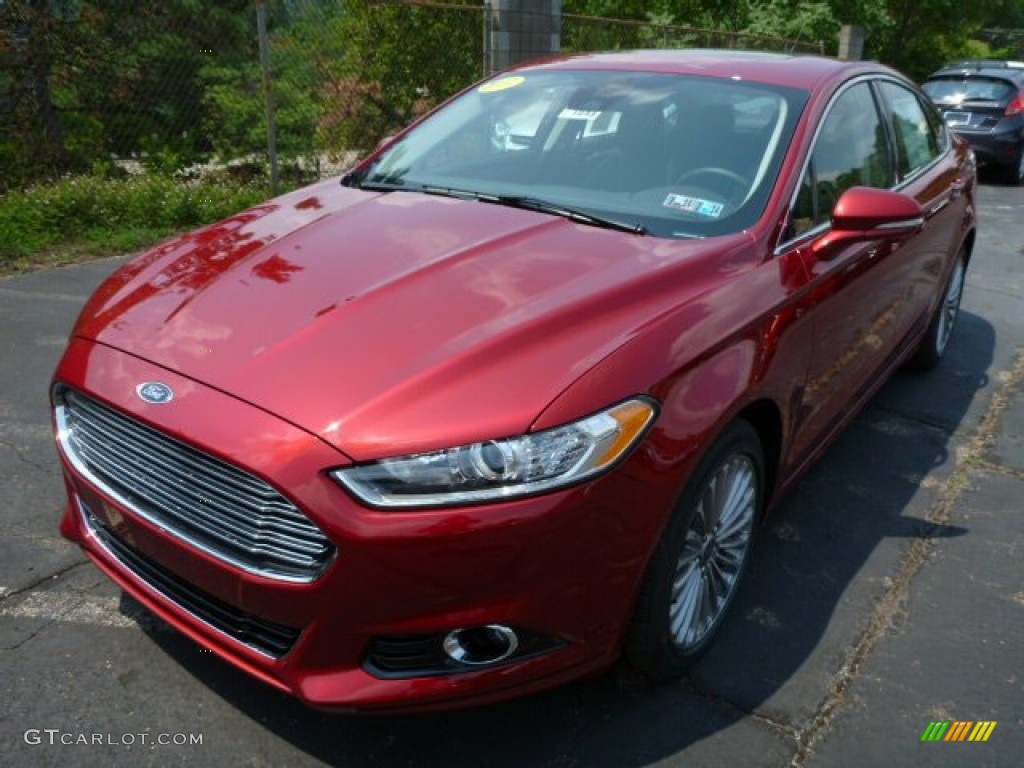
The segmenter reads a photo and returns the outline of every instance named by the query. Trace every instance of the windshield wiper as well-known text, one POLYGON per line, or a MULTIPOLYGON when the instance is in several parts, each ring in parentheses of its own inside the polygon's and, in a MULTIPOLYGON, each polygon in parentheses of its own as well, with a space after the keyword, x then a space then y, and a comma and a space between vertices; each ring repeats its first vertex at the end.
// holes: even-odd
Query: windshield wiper
POLYGON ((365 182, 358 185, 360 189, 375 191, 391 191, 402 190, 465 200, 471 200, 534 211, 562 217, 581 224, 642 235, 647 234, 647 230, 641 225, 596 215, 559 204, 532 197, 494 194, 464 189, 430 185, 418 185, 408 186, 400 180, 395 181, 365 182))
POLYGON ((354 182, 350 185, 357 189, 369 191, 392 191, 403 190, 420 191, 415 187, 408 187, 402 180, 388 181, 364 181, 354 182))
POLYGON ((488 202, 493 202, 494 196, 470 190, 430 185, 426 185, 415 189, 418 191, 428 194, 466 200, 484 200, 488 202))
POLYGON ((477 197, 481 201, 530 210, 562 217, 581 224, 643 235, 648 231, 641 225, 596 215, 559 204, 532 197, 503 195, 486 195, 482 194, 477 197))

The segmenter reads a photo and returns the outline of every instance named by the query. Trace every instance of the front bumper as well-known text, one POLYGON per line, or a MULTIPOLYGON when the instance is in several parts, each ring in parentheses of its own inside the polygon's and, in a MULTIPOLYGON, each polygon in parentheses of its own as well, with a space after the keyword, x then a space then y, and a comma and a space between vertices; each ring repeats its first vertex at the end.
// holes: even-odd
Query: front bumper
POLYGON ((82 472, 61 448, 69 501, 61 523, 62 534, 79 543, 95 563, 133 597, 199 644, 267 683, 317 707, 354 710, 443 708, 506 698, 544 688, 605 668, 616 659, 641 574, 671 506, 666 494, 642 480, 643 446, 618 470, 594 482, 552 494, 500 504, 444 510, 383 512, 361 507, 326 475, 327 470, 349 463, 348 458, 314 436, 259 409, 182 376, 102 345, 75 339, 57 371, 55 380, 167 435, 253 474, 286 495, 330 539, 336 550, 330 564, 311 582, 288 581, 250 572, 194 546, 144 516, 82 472), (533 645, 533 652, 487 667, 382 676, 367 662, 369 650, 379 638, 441 636, 455 629, 495 624, 522 628, 528 635, 552 641, 533 645), (134 394, 138 382, 165 381, 176 393, 172 405, 147 405, 134 394))

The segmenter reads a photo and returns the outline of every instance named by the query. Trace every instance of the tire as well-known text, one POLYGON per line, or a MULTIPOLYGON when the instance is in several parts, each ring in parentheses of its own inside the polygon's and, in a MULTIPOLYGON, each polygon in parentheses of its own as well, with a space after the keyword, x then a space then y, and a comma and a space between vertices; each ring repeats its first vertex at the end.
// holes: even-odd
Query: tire
POLYGON ((755 525, 762 509, 764 488, 764 459, 762 446, 752 425, 742 420, 734 422, 720 435, 700 463, 675 510, 649 564, 626 639, 625 658, 635 668, 652 679, 663 680, 679 677, 710 647, 735 596, 751 550, 755 525), (718 517, 716 525, 708 525, 708 514, 718 517))
POLYGON ((1015 165, 1006 166, 1003 170, 1003 177, 1006 183, 1016 186, 1024 184, 1024 142, 1019 148, 1018 160, 1015 165))
POLYGON ((964 287, 967 264, 966 253, 962 248, 957 257, 941 300, 932 318, 926 333, 912 359, 913 366, 922 370, 929 370, 936 367, 944 355, 957 320, 964 287))

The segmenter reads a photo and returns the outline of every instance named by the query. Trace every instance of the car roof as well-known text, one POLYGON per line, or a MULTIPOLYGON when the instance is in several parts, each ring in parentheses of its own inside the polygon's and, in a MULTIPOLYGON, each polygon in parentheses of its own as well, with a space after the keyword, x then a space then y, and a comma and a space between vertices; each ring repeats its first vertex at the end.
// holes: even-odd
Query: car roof
POLYGON ((946 66, 928 76, 925 81, 940 79, 982 77, 983 78, 1007 80, 1019 85, 1024 81, 1024 62, 1004 62, 970 61, 968 62, 956 62, 946 66))
POLYGON ((955 69, 1024 69, 1024 62, 1018 61, 986 59, 973 59, 969 60, 960 60, 946 63, 940 69, 940 71, 955 69))
POLYGON ((623 71, 657 72, 739 79, 812 90, 838 77, 866 72, 896 74, 892 69, 870 62, 841 60, 817 56, 747 51, 704 49, 655 49, 600 53, 591 53, 563 56, 524 65, 517 69, 601 69, 623 71))

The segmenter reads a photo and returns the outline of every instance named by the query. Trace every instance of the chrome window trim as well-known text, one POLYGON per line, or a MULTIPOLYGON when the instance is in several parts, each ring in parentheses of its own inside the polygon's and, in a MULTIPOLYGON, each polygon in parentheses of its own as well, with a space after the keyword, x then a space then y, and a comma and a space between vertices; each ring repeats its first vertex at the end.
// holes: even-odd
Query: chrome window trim
MULTIPOLYGON (((800 190, 800 181, 806 174, 820 135, 824 123, 830 114, 837 100, 849 89, 861 83, 867 83, 872 92, 877 110, 885 105, 879 103, 882 97, 871 85, 881 81, 887 81, 898 85, 908 90, 920 99, 920 94, 912 88, 907 89, 907 84, 896 77, 883 73, 873 73, 858 76, 842 84, 830 98, 823 111, 796 179, 796 184, 786 207, 786 215, 788 219, 796 203, 800 190)), ((892 191, 900 191, 912 182, 926 170, 931 168, 948 155, 952 151, 953 143, 949 135, 949 128, 942 122, 942 133, 945 140, 945 146, 932 162, 916 170, 888 189, 892 191)), ((824 222, 788 240, 779 240, 773 251, 773 257, 777 258, 787 251, 791 250, 805 240, 820 236, 831 229, 831 222, 824 222)), ((887 122, 887 109, 884 113, 879 110, 879 118, 887 122)))
MULTIPOLYGON (((948 127, 941 120, 942 134, 944 144, 937 155, 929 162, 912 170, 891 189, 898 192, 936 165, 951 151, 952 143, 949 137, 948 127)), ((912 88, 908 88, 906 83, 890 76, 876 78, 877 81, 885 81, 902 88, 915 97, 921 106, 923 112, 928 109, 928 103, 922 101, 920 93, 912 88)), ((884 95, 879 88, 879 97, 885 107, 889 106, 885 103, 884 95)))

